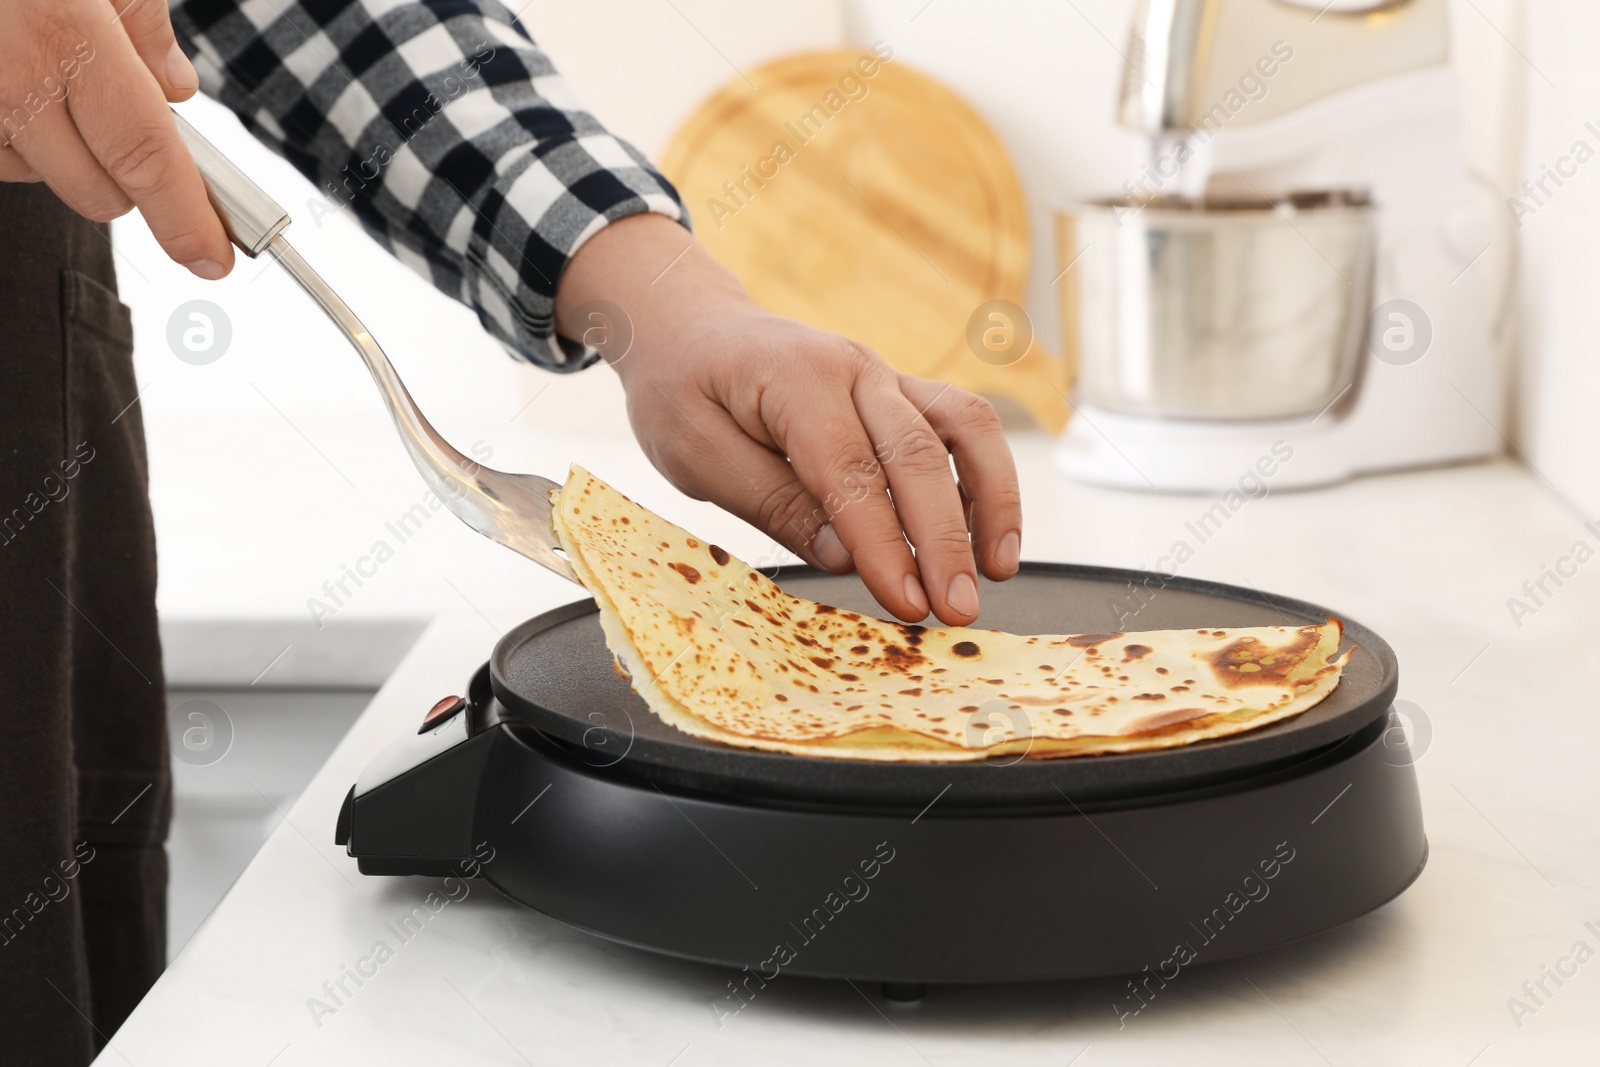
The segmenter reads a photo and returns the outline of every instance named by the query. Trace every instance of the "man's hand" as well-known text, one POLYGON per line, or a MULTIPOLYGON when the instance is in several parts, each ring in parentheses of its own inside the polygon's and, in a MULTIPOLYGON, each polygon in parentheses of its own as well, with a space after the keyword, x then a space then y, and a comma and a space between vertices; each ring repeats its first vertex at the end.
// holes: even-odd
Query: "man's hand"
POLYGON ((1007 579, 1019 569, 1021 510, 1014 464, 991 405, 953 386, 897 374, 872 352, 849 340, 768 313, 680 226, 660 216, 640 215, 610 224, 580 249, 562 278, 557 298, 558 325, 567 336, 589 338, 611 360, 627 391, 630 419, 645 452, 674 485, 695 498, 711 500, 758 527, 814 565, 838 574, 856 568, 878 601, 903 620, 920 621, 931 611, 948 624, 969 624, 978 613, 977 571, 993 579, 1007 579), (620 309, 628 323, 606 322, 620 309))
POLYGON ((137 206, 166 253, 201 278, 220 279, 232 268, 234 252, 208 199, 201 176, 178 135, 167 102, 188 99, 199 86, 195 69, 176 44, 165 0, 6 0, 0 4, 0 181, 45 181, 68 206, 94 221, 106 222, 137 206))

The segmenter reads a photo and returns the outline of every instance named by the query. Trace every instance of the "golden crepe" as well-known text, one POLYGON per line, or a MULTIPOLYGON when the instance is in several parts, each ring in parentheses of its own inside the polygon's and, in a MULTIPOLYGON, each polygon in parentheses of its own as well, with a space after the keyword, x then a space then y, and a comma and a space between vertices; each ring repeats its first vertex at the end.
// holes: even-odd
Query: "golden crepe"
POLYGON ((563 488, 552 493, 555 529, 576 574, 595 598, 608 647, 656 716, 686 733, 736 746, 815 757, 886 760, 957 761, 1020 753, 1035 758, 1133 751, 1175 746, 1249 730, 1299 714, 1331 693, 1350 653, 1335 659, 1342 633, 1337 619, 1317 625, 1032 636, 961 627, 928 627, 890 622, 791 596, 747 564, 638 505, 576 465, 563 488))

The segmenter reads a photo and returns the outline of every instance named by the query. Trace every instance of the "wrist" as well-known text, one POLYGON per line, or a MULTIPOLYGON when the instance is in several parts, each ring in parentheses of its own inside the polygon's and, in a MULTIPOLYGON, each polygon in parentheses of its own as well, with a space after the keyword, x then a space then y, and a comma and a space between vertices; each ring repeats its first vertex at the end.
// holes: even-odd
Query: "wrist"
POLYGON ((635 320, 657 314, 673 305, 716 295, 748 299, 736 279, 719 264, 685 227, 664 215, 642 212, 607 224, 579 248, 568 263, 557 287, 554 309, 557 329, 569 337, 582 333, 581 309, 597 301, 613 302, 635 320))
POLYGON ((764 314, 739 283, 683 226, 661 214, 638 214, 611 223, 601 229, 574 254, 560 280, 555 301, 556 329, 563 335, 593 343, 625 382, 643 364, 658 362, 660 353, 689 349, 708 327, 743 314, 764 314), (626 340, 615 348, 592 340, 596 336, 626 340), (607 329, 598 335, 593 328, 602 321, 607 329))

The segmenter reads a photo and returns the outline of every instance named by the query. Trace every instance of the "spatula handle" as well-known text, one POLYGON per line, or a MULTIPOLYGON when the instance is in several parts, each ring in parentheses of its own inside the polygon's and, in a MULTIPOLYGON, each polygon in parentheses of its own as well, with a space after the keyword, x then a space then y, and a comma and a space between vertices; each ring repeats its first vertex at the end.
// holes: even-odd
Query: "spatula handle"
POLYGON ((253 258, 265 251, 272 239, 288 226, 291 220, 289 214, 239 168, 174 110, 177 128, 205 180, 212 202, 223 222, 231 241, 247 255, 253 258))

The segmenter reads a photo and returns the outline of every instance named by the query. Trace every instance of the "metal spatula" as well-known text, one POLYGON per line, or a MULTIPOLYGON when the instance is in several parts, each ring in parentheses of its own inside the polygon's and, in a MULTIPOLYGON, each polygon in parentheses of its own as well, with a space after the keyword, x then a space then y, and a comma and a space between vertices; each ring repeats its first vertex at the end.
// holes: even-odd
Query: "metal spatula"
POLYGON ((291 221, 288 213, 175 111, 176 124, 207 184, 213 202, 233 243, 251 259, 266 253, 277 261, 340 329, 362 357, 389 410, 404 445, 420 475, 456 516, 477 532, 529 558, 568 579, 578 581, 559 546, 551 525, 550 491, 560 486, 545 477, 492 470, 463 456, 436 431, 416 405, 396 371, 369 331, 334 291, 281 235, 291 221))

